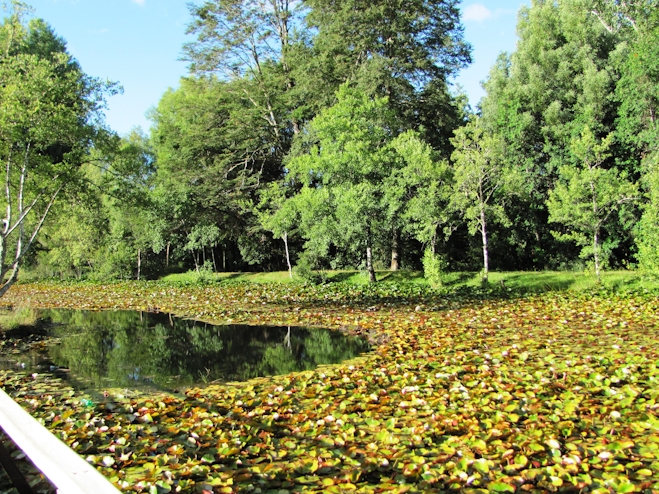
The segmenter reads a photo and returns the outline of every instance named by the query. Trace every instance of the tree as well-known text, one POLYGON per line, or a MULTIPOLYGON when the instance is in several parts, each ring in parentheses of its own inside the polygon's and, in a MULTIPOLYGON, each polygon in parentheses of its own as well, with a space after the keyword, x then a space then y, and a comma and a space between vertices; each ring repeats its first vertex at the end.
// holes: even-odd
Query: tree
POLYGON ((646 165, 647 169, 643 177, 642 183, 647 191, 647 201, 643 209, 643 213, 640 220, 636 226, 636 243, 638 250, 637 257, 641 268, 655 273, 659 272, 659 158, 655 155, 647 159, 646 165))
POLYGON ((452 155, 454 180, 450 206, 459 213, 467 222, 470 235, 480 231, 482 241, 483 265, 482 281, 488 283, 489 263, 488 226, 491 222, 509 223, 504 207, 504 201, 519 184, 519 175, 514 169, 506 168, 503 158, 503 142, 495 135, 487 133, 483 127, 481 119, 477 117, 469 123, 456 131, 452 141, 455 149, 452 155))
POLYGON ((271 182, 267 188, 262 189, 258 206, 256 208, 256 212, 262 227, 284 242, 285 256, 290 278, 293 278, 292 266, 289 245, 289 237, 297 228, 297 224, 299 221, 299 215, 294 206, 293 202, 287 200, 285 184, 280 182, 271 182))
MULTIPOLYGON (((359 90, 343 84, 337 95, 338 103, 319 114, 309 125, 309 133, 313 143, 308 152, 296 156, 287 163, 291 174, 287 181, 301 185, 301 192, 291 198, 300 217, 300 235, 306 239, 306 253, 316 258, 327 255, 332 247, 364 259, 371 283, 376 281, 374 262, 374 248, 376 239, 391 232, 393 219, 386 191, 395 170, 403 167, 404 159, 396 149, 397 127, 386 98, 371 98, 359 90)), ((393 207, 394 214, 399 207, 393 207)))
POLYGON ((157 176, 154 180, 154 196, 160 206, 160 216, 168 226, 164 232, 169 239, 179 236, 178 246, 183 247, 195 224, 216 225, 220 230, 223 248, 241 242, 244 232, 257 223, 256 218, 242 207, 244 201, 254 199, 261 186, 282 176, 281 161, 286 151, 272 134, 268 123, 244 101, 233 97, 233 83, 222 82, 214 78, 182 78, 180 89, 165 94, 151 117, 154 123, 151 140, 158 166, 157 176))
POLYGON ((197 41, 185 45, 184 50, 191 64, 190 68, 193 74, 218 74, 223 81, 241 82, 234 96, 245 98, 270 126, 275 136, 280 138, 289 124, 295 134, 300 131, 299 118, 293 114, 282 115, 280 105, 286 99, 285 94, 294 90, 295 80, 292 74, 291 57, 295 40, 294 25, 298 25, 303 3, 299 0, 206 0, 201 6, 189 4, 193 21, 188 28, 188 34, 197 34, 197 41))
POLYGON ((636 30, 643 19, 652 15, 659 6, 657 0, 593 0, 590 11, 610 33, 617 32, 630 27, 636 30))
POLYGON ((37 270, 42 273, 47 273, 51 276, 58 275, 63 278, 69 276, 72 271, 77 279, 81 279, 83 275, 99 268, 104 262, 108 225, 106 213, 102 206, 100 198, 97 194, 87 194, 79 197, 73 197, 65 201, 58 201, 51 211, 49 220, 41 230, 38 241, 37 270))
POLYGON ((98 142, 103 132, 98 126, 105 96, 113 87, 85 75, 65 49, 65 43, 42 21, 24 22, 25 5, 14 1, 12 14, 0 27, 0 40, 3 46, 0 56, 0 156, 5 164, 5 212, 0 233, 1 297, 17 279, 20 267, 37 236, 58 196, 82 186, 78 172, 81 164, 89 159, 89 153, 94 142, 98 142), (9 253, 11 241, 14 251, 9 253))
POLYGON ((308 0, 310 10, 306 20, 312 31, 318 33, 311 41, 313 56, 306 65, 306 79, 298 78, 300 84, 320 88, 315 95, 329 106, 339 85, 347 82, 358 85, 359 89, 371 96, 387 97, 391 108, 396 114, 402 130, 414 129, 438 151, 442 150, 447 157, 450 153, 449 139, 454 129, 464 122, 460 104, 448 93, 448 80, 471 61, 471 47, 463 38, 458 2, 454 0, 344 0, 339 2, 332 0, 308 0))
POLYGON ((616 99, 620 102, 619 117, 616 130, 616 135, 619 139, 632 145, 640 156, 646 156, 659 150, 659 14, 656 10, 644 22, 640 22, 635 38, 627 52, 625 61, 622 65, 621 76, 616 87, 616 99))
MULTIPOLYGON (((551 235, 546 204, 549 192, 558 179, 560 167, 566 164, 578 165, 570 150, 572 138, 578 137, 586 123, 598 135, 605 135, 615 130, 618 106, 613 96, 618 75, 617 68, 625 41, 624 33, 607 31, 592 11, 591 2, 580 0, 563 0, 556 2, 533 0, 530 6, 520 8, 517 27, 519 40, 515 53, 501 55, 485 84, 487 95, 481 102, 484 124, 490 131, 501 136, 506 145, 506 163, 525 175, 522 194, 508 203, 507 213, 516 229, 505 232, 512 265, 532 267, 556 266, 573 255, 551 235)), ((628 149, 616 142, 611 151, 615 164, 633 174, 638 163, 628 149)), ((620 238, 621 244, 629 240, 620 238)))
POLYGON ((603 264, 606 260, 608 253, 602 249, 603 242, 602 235, 608 220, 626 205, 639 199, 637 185, 629 181, 625 173, 614 168, 606 169, 602 166, 610 156, 609 150, 613 140, 613 133, 600 140, 595 137, 589 127, 585 126, 580 137, 572 141, 571 152, 581 163, 580 167, 564 166, 560 169, 560 180, 551 192, 547 203, 550 222, 563 224, 567 231, 554 233, 559 240, 571 240, 583 247, 581 257, 593 256, 596 276, 599 280, 603 264))
POLYGON ((453 177, 453 173, 447 160, 439 158, 437 153, 413 131, 407 131, 399 136, 392 144, 404 161, 404 166, 394 171, 386 186, 387 203, 392 210, 390 218, 400 217, 403 230, 430 249, 432 254, 435 254, 438 239, 442 234, 447 237, 454 228, 455 215, 451 211, 449 206, 453 177))

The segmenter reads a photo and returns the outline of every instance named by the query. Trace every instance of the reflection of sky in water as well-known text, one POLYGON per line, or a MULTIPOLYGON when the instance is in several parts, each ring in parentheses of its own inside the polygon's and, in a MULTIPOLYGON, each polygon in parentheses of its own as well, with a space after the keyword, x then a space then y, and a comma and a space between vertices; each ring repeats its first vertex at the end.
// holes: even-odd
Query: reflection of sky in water
POLYGON ((53 365, 62 369, 74 386, 104 388, 114 387, 171 390, 194 385, 198 386, 214 382, 246 380, 251 378, 313 369, 319 365, 338 363, 370 350, 366 341, 348 337, 336 331, 293 327, 253 326, 214 326, 196 321, 174 318, 168 315, 125 311, 109 311, 95 312, 57 310, 43 312, 49 333, 56 338, 55 343, 49 346, 37 365, 53 365))

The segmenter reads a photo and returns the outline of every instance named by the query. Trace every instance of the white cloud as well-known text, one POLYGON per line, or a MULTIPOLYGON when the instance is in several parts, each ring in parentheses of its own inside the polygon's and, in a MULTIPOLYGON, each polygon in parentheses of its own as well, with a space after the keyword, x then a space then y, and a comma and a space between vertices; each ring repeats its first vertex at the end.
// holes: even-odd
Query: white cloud
POLYGON ((135 3, 141 6, 144 6, 146 1, 147 0, 131 0, 135 3))
POLYGON ((481 22, 489 18, 493 17, 493 14, 488 8, 481 4, 475 3, 477 4, 472 4, 466 7, 463 12, 463 21, 467 22, 470 21, 481 22))

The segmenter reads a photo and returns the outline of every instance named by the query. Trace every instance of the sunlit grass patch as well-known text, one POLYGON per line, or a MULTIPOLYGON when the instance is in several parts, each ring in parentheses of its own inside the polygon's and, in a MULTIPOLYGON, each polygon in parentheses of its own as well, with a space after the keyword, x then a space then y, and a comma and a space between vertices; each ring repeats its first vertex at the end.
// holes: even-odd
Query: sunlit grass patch
MULTIPOLYGON (((659 290, 659 277, 648 273, 630 270, 603 271, 599 284, 595 273, 571 271, 545 271, 489 272, 489 286, 496 288, 509 288, 517 291, 534 293, 550 291, 562 291, 566 290, 581 291, 604 287, 620 290, 659 290)), ((194 270, 185 273, 171 274, 164 277, 160 281, 185 284, 212 283, 266 283, 303 284, 302 280, 297 277, 291 279, 287 271, 261 273, 241 272, 219 273, 199 273, 194 270)), ((386 270, 378 270, 377 275, 379 282, 429 286, 421 271, 405 270, 392 271, 386 270)), ((368 285, 368 277, 366 273, 358 270, 324 270, 317 273, 327 283, 335 283, 339 282, 356 285, 368 285)), ((481 285, 480 272, 448 272, 443 274, 444 289, 450 290, 465 287, 475 288, 481 285)))

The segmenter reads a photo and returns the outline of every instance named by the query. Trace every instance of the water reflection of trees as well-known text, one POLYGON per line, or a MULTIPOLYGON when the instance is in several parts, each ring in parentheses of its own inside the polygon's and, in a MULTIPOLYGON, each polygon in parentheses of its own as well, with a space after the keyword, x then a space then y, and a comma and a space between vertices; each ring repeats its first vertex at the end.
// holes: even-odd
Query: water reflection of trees
POLYGON ((53 322, 53 332, 59 342, 50 349, 50 357, 56 365, 69 368, 73 377, 88 381, 95 386, 113 386, 130 387, 150 384, 160 389, 216 381, 244 380, 259 376, 272 375, 312 369, 321 364, 329 364, 341 362, 368 350, 368 345, 364 342, 329 330, 259 326, 215 326, 195 321, 172 318, 168 315, 121 311, 88 312, 59 310, 45 312, 45 316, 53 322))

